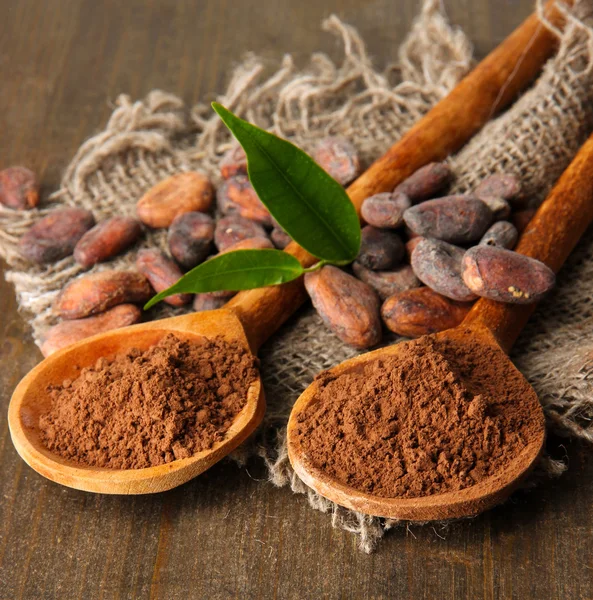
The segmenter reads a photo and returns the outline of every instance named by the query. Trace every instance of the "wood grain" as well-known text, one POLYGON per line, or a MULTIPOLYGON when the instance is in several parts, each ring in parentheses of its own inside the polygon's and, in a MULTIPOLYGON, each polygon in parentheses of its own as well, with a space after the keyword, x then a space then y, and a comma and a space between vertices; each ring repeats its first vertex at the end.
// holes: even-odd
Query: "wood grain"
MULTIPOLYGON (((473 599, 590 599, 593 581, 590 557, 593 553, 593 463, 576 443, 557 448, 558 456, 570 455, 570 471, 561 480, 545 482, 533 492, 516 495, 509 503, 471 521, 441 527, 417 527, 392 531, 375 554, 366 557, 357 550, 354 536, 331 527, 329 517, 310 509, 305 498, 254 479, 264 476, 256 464, 242 470, 230 463, 216 466, 205 475, 173 491, 149 497, 96 496, 54 485, 30 470, 16 454, 7 434, 6 407, 17 381, 41 359, 16 308, 12 287, 0 278, 0 464, 0 599, 116 598, 207 598, 211 600, 234 598, 473 599)), ((338 57, 336 40, 319 30, 320 19, 334 12, 358 26, 379 65, 396 59, 398 43, 418 10, 418 0, 311 0, 263 2, 256 0, 102 0, 0 0, 0 166, 23 163, 40 172, 45 190, 53 190, 65 165, 81 142, 104 124, 114 98, 122 91, 136 98, 156 87, 176 92, 188 101, 211 100, 211 91, 222 90, 232 65, 245 51, 254 50, 275 61, 290 50, 301 65, 311 51, 320 49, 338 57)), ((481 57, 498 43, 532 11, 532 0, 445 0, 451 19, 469 33, 481 57)))

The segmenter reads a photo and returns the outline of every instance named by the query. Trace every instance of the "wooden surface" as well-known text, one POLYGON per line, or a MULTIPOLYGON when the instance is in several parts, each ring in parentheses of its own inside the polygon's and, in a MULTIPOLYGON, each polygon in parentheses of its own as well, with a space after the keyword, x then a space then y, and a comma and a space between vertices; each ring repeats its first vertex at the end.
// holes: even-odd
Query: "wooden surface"
MULTIPOLYGON (((391 532, 371 557, 360 553, 353 535, 331 528, 329 517, 310 509, 304 498, 259 480, 263 472, 257 462, 241 470, 233 464, 220 465, 180 489, 149 497, 99 496, 62 488, 39 477, 18 458, 9 439, 5 411, 16 382, 41 359, 18 312, 11 287, 0 278, 0 464, 0 599, 125 598, 206 599, 253 598, 538 599, 589 599, 593 597, 593 463, 587 450, 566 441, 556 449, 559 457, 569 455, 570 471, 561 479, 548 482, 475 520, 442 527, 415 527, 391 532)), ((222 90, 232 64, 247 50, 256 50, 272 60, 291 50, 301 63, 312 50, 338 51, 334 39, 319 30, 320 19, 334 12, 359 27, 379 65, 396 58, 398 43, 417 10, 417 0, 248 0, 0 0, 0 165, 25 164, 40 172, 45 189, 53 190, 66 163, 81 142, 105 123, 112 101, 122 91, 136 98, 157 87, 176 92, 188 101, 211 98, 211 91, 222 90)), ((444 0, 452 20, 467 31, 483 56, 531 11, 532 0, 444 0)))

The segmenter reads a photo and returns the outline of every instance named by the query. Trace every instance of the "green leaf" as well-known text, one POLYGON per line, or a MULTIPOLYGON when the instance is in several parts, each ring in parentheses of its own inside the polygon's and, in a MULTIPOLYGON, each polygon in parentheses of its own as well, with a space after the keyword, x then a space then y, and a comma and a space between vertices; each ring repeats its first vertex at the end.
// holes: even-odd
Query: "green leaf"
POLYGON ((360 246, 360 223, 354 207, 342 186, 321 168, 311 157, 291 143, 261 129, 237 117, 218 103, 212 103, 214 109, 242 146, 247 156, 249 178, 260 199, 280 225, 297 243, 315 257, 335 263, 343 264, 353 261, 358 254, 360 246))
POLYGON ((280 284, 293 280, 303 274, 304 270, 299 261, 291 255, 279 250, 269 249, 252 249, 248 250, 239 250, 218 255, 199 265, 187 273, 172 286, 156 295, 143 308, 148 309, 168 296, 179 293, 200 293, 224 290, 231 290, 236 291, 280 284))

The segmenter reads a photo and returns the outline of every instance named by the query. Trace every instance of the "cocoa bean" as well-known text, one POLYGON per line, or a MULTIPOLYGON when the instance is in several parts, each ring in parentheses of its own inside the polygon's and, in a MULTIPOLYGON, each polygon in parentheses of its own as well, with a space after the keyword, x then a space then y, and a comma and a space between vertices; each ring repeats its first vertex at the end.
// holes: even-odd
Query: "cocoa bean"
POLYGON ((513 175, 509 174, 494 174, 484 179, 477 187, 474 192, 474 195, 480 198, 497 197, 509 201, 518 198, 521 192, 521 183, 520 179, 513 175))
POLYGON ((211 293, 201 293, 195 295, 193 303, 193 307, 194 311, 199 312, 210 310, 215 310, 220 308, 224 306, 228 300, 227 298, 222 298, 215 295, 211 293))
POLYGON ((242 240, 228 247, 223 251, 219 254, 229 253, 228 252, 239 250, 254 249, 272 249, 275 247, 269 238, 265 237, 255 237, 242 240))
POLYGON ((513 213, 511 220, 513 224, 516 228, 519 234, 520 234, 524 231, 536 212, 536 209, 526 209, 513 213))
POLYGON ((378 193, 364 200, 361 209, 361 214, 363 218, 368 224, 378 228, 389 229, 399 228, 403 223, 403 216, 405 211, 411 207, 410 201, 405 194, 378 193))
MULTIPOLYGON (((143 249, 138 252, 136 260, 136 267, 148 280, 156 292, 159 293, 173 285, 182 277, 182 272, 174 261, 167 257, 158 250, 154 249, 143 249)), ((191 301, 191 294, 186 293, 170 295, 163 301, 173 306, 183 306, 191 301)))
POLYGON ((379 229, 372 226, 366 226, 362 228, 361 237, 361 243, 357 261, 366 268, 376 270, 386 270, 394 267, 401 262, 405 252, 403 243, 400 237, 396 234, 388 230, 379 229))
POLYGON ((463 278, 467 286, 476 294, 483 297, 502 302, 524 304, 538 302, 555 284, 555 273, 542 262, 506 249, 483 245, 473 247, 465 253, 463 260, 463 278))
POLYGON ((261 225, 238 215, 228 215, 220 219, 216 224, 214 236, 215 244, 219 251, 223 251, 237 242, 247 239, 257 237, 267 237, 265 230, 261 225))
POLYGON ((271 232, 270 236, 276 248, 280 249, 284 249, 293 239, 285 232, 281 228, 275 227, 271 232))
POLYGON ((220 172, 222 177, 226 179, 239 174, 246 175, 247 173, 247 159, 244 150, 240 145, 236 145, 225 153, 220 163, 220 172))
POLYGON ((412 255, 411 263, 415 274, 421 281, 435 291, 451 299, 463 302, 475 299, 475 295, 464 282, 461 274, 463 257, 465 252, 463 249, 439 240, 429 239, 423 239, 416 247, 412 255))
POLYGON ((142 230, 139 221, 130 217, 116 216, 99 223, 85 233, 74 248, 74 258, 83 268, 88 268, 100 262, 106 261, 134 244, 141 234, 142 230))
POLYGON ((353 262, 353 270, 355 274, 359 279, 372 287, 377 293, 382 300, 396 293, 421 286, 421 283, 414 273, 411 265, 403 265, 393 270, 387 271, 374 271, 366 268, 358 262, 353 262))
POLYGON ((139 219, 148 226, 154 228, 162 228, 169 227, 174 219, 181 214, 194 211, 205 212, 210 208, 213 198, 213 187, 209 179, 203 174, 196 172, 187 172, 174 175, 160 182, 148 191, 136 204, 136 211, 139 219))
POLYGON ((39 202, 39 186, 35 174, 30 170, 24 167, 16 166, 12 166, 0 171, 0 204, 16 210, 25 210, 33 208, 37 206, 39 202))
POLYGON ((490 196, 487 196, 479 198, 489 207, 493 214, 493 219, 496 221, 508 219, 511 213, 511 207, 508 201, 500 197, 490 196))
POLYGON ((382 306, 381 313, 385 325, 394 333, 407 337, 414 338, 442 331, 457 326, 462 322, 472 305, 471 302, 457 302, 441 295, 427 287, 423 287, 397 293, 388 298, 382 306))
POLYGON ((358 155, 355 148, 348 140, 338 137, 328 137, 321 140, 316 147, 312 156, 317 163, 330 175, 342 185, 346 185, 352 181, 360 172, 360 163, 358 155))
POLYGON ((144 303, 153 295, 153 291, 146 277, 140 273, 132 271, 120 271, 110 270, 91 274, 80 277, 70 282, 57 297, 53 307, 56 314, 64 319, 78 319, 103 312, 117 305, 129 303, 144 303))
POLYGON ((259 198, 248 178, 244 175, 237 175, 227 179, 218 189, 217 194, 218 206, 223 214, 238 214, 243 217, 268 226, 272 226, 272 218, 269 212, 259 198))
POLYGON ((424 202, 405 211, 404 220, 407 226, 415 233, 422 236, 434 238, 452 243, 465 243, 479 240, 493 221, 493 214, 489 207, 482 201, 476 197, 458 195, 441 198, 424 202))
POLYGON ((339 269, 333 266, 326 266, 321 269, 305 275, 305 286, 312 300, 314 306, 324 322, 341 340, 357 348, 367 348, 376 344, 381 340, 382 333, 379 312, 379 299, 371 287, 339 269))
POLYGON ((415 172, 395 188, 394 193, 401 193, 406 195, 413 204, 429 199, 434 198, 448 186, 452 178, 452 173, 447 163, 443 163, 434 162, 426 165, 415 172))
POLYGON ((72 254, 77 243, 82 237, 95 223, 94 218, 91 212, 80 208, 65 208, 54 211, 36 223, 24 234, 19 243, 19 253, 29 260, 40 264, 54 262, 72 254))
POLYGON ((421 236, 414 236, 406 242, 405 247, 408 260, 411 261, 411 257, 413 252, 416 247, 424 238, 421 236))
POLYGON ((479 244, 499 247, 508 249, 512 249, 516 244, 518 237, 518 232, 515 226, 511 223, 507 221, 498 221, 489 228, 480 241, 479 244))
POLYGON ((59 350, 88 337, 126 326, 132 325, 139 322, 141 318, 141 310, 133 304, 122 304, 100 314, 82 319, 78 319, 61 322, 48 330, 43 337, 43 341, 41 345, 41 351, 45 357, 59 350))
POLYGON ((212 249, 214 236, 214 221, 209 215, 195 211, 179 215, 174 219, 168 232, 168 243, 171 254, 176 261, 186 270, 192 269, 206 259, 212 249))

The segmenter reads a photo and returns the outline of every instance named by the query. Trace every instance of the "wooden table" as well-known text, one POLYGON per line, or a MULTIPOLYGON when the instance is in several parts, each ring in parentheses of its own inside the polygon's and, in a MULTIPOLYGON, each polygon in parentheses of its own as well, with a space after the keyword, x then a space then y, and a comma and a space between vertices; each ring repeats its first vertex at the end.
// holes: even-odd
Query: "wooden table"
MULTIPOLYGON (((112 497, 87 494, 51 484, 26 466, 12 449, 6 421, 6 409, 15 384, 40 358, 24 319, 18 314, 12 288, 0 278, 0 462, 0 599, 183 598, 256 598, 539 599, 593 598, 593 462, 577 444, 566 442, 558 451, 570 457, 570 472, 559 480, 546 482, 531 493, 518 494, 504 506, 473 520, 443 527, 412 527, 391 532, 373 555, 359 553, 353 535, 332 528, 328 517, 309 508, 305 498, 267 484, 260 464, 241 469, 232 464, 219 465, 200 478, 176 490, 148 497, 112 497)), ((46 191, 54 189, 67 162, 83 140, 103 126, 117 93, 126 92, 136 99, 156 87, 175 92, 191 103, 223 89, 233 63, 250 49, 274 60, 291 51, 301 64, 312 51, 321 49, 335 56, 338 50, 335 40, 320 30, 320 19, 334 12, 358 27, 379 65, 395 59, 399 43, 419 8, 416 0, 161 0, 0 0, 0 167, 23 163, 39 172, 46 191)), ((469 33, 479 56, 486 53, 529 13, 533 0, 446 0, 451 19, 469 33)))

